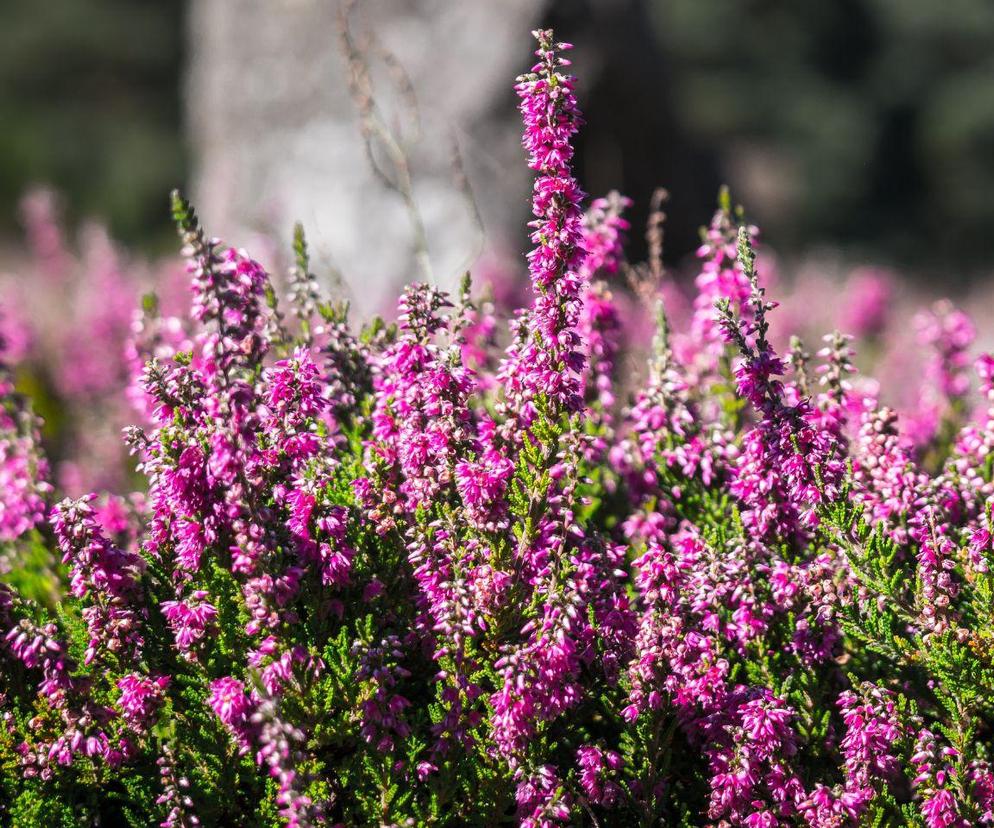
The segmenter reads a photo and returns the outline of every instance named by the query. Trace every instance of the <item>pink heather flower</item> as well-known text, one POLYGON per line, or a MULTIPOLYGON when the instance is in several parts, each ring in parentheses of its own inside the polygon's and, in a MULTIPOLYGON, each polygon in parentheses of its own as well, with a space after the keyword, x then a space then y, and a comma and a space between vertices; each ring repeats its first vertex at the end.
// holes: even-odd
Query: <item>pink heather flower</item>
POLYGON ((101 226, 83 227, 80 256, 69 252, 48 199, 32 197, 34 217, 27 221, 29 241, 39 265, 6 287, 18 294, 19 311, 31 319, 35 335, 31 343, 30 370, 43 365, 59 405, 66 413, 59 426, 59 452, 62 460, 54 469, 62 491, 71 495, 95 489, 121 491, 126 487, 126 461, 119 436, 128 421, 129 409, 121 394, 129 380, 129 367, 121 358, 141 284, 147 278, 141 267, 127 267, 101 226))
POLYGON ((929 348, 933 354, 926 364, 924 378, 914 419, 909 422, 909 433, 917 445, 927 444, 933 439, 943 418, 958 416, 958 410, 969 389, 969 378, 966 370, 969 363, 968 351, 975 338, 975 330, 969 317, 946 301, 936 303, 930 311, 918 314, 915 320, 919 343, 929 348))
POLYGON ((544 765, 527 774, 522 768, 514 775, 518 782, 515 795, 518 807, 518 814, 521 828, 553 828, 553 826, 568 823, 570 816, 570 797, 563 787, 553 766, 544 765))
POLYGON ((51 523, 63 555, 62 561, 70 567, 70 590, 75 597, 88 599, 82 612, 90 637, 84 663, 88 664, 100 653, 114 653, 120 659, 132 659, 137 656, 143 643, 140 626, 146 612, 142 605, 143 595, 138 580, 144 569, 144 560, 136 554, 116 547, 106 538, 96 519, 90 497, 75 501, 67 499, 56 505, 51 517, 51 523))
POLYGON ((317 501, 314 495, 302 490, 294 490, 287 495, 286 500, 289 507, 289 518, 285 524, 295 539, 302 564, 315 567, 320 571, 322 583, 326 586, 342 585, 348 582, 354 551, 347 542, 347 511, 342 507, 322 508, 320 516, 315 516, 314 512, 317 501))
POLYGON ((921 807, 921 813, 928 828, 944 828, 964 826, 968 825, 966 820, 960 817, 956 799, 948 789, 940 789, 923 803, 921 807))
POLYGON ((879 336, 886 326, 894 290, 892 273, 879 268, 858 268, 851 273, 845 287, 846 300, 838 327, 860 340, 879 336))
POLYGON ((0 541, 13 541, 32 529, 44 520, 46 508, 45 497, 52 490, 47 480, 47 463, 38 453, 37 445, 33 439, 17 435, 8 430, 0 429, 0 541))
POLYGON ((317 434, 317 423, 328 407, 328 403, 323 396, 323 388, 318 368, 313 361, 309 351, 301 348, 297 350, 292 358, 278 361, 266 374, 267 392, 267 410, 260 421, 270 445, 278 448, 293 468, 299 468, 322 449, 324 442, 317 434))
POLYGON ((618 310, 611 293, 602 281, 588 286, 585 291, 579 329, 587 354, 586 358, 588 378, 586 396, 588 401, 600 403, 605 422, 610 423, 610 413, 615 403, 613 375, 615 359, 620 349, 620 333, 622 328, 618 310))
POLYGON ((921 580, 921 619, 925 630, 938 633, 947 630, 957 622, 958 615, 954 609, 954 600, 959 593, 961 585, 957 570, 957 547, 951 535, 951 529, 943 519, 943 510, 933 505, 929 505, 918 512, 912 519, 909 534, 917 546, 918 574, 921 580))
MULTIPOLYGON (((66 646, 55 638, 57 631, 55 624, 40 626, 25 617, 8 630, 3 642, 7 650, 27 668, 41 670, 41 680, 37 686, 38 694, 56 714, 52 725, 38 732, 36 727, 27 739, 16 748, 21 755, 22 772, 25 778, 40 777, 44 782, 52 778, 54 768, 72 765, 77 757, 84 756, 104 762, 110 768, 117 768, 134 754, 129 740, 122 738, 112 740, 108 735, 108 728, 115 715, 113 710, 94 702, 90 697, 92 677, 84 675, 78 678, 72 675, 79 668, 68 655, 66 646)), ((0 588, 0 614, 8 614, 10 607, 4 605, 5 589, 0 588)))
POLYGON ((583 692, 578 682, 581 661, 575 636, 580 595, 551 596, 543 605, 540 618, 528 623, 523 631, 527 637, 523 645, 498 659, 495 664, 503 679, 503 685, 491 696, 493 738, 498 749, 513 765, 532 737, 539 722, 553 720, 580 701, 583 692))
MULTIPOLYGON (((748 319, 751 312, 750 299, 752 292, 749 275, 745 271, 738 255, 738 241, 740 229, 732 213, 730 204, 722 204, 716 212, 697 252, 698 258, 702 260, 700 272, 696 279, 697 296, 694 302, 694 312, 691 324, 691 334, 699 349, 704 353, 709 368, 722 350, 723 342, 718 319, 715 313, 715 304, 721 300, 726 300, 735 315, 748 319)), ((744 228, 751 245, 755 246, 758 235, 757 228, 749 226, 744 228)))
MULTIPOLYGON (((635 583, 643 610, 635 640, 636 654, 629 667, 631 702, 621 713, 627 722, 672 706, 691 743, 703 750, 711 767, 710 817, 734 824, 780 824, 807 795, 792 764, 798 745, 792 726, 794 713, 787 704, 765 690, 729 684, 729 662, 720 656, 722 639, 747 641, 771 621, 771 610, 761 609, 746 574, 753 560, 765 563, 768 552, 731 549, 726 556, 711 551, 693 534, 676 538, 672 553, 653 542, 644 556, 636 561, 635 583), (729 613, 733 623, 722 623, 729 613)), ((811 588, 799 585, 792 586, 778 573, 772 580, 782 606, 776 612, 799 612, 795 601, 811 588)))
POLYGON ((930 312, 920 314, 916 321, 920 343, 934 349, 934 355, 928 370, 928 377, 935 385, 940 393, 948 398, 960 397, 967 392, 969 380, 965 373, 968 362, 967 350, 972 345, 976 335, 975 329, 969 316, 953 307, 947 302, 938 302, 930 312))
POLYGON ((370 368, 371 348, 358 340, 349 327, 345 311, 338 311, 332 319, 326 319, 316 332, 319 348, 319 367, 322 384, 322 393, 327 405, 341 421, 354 418, 356 406, 371 389, 371 375, 370 368))
POLYGON ((486 391, 492 390, 496 384, 493 374, 494 350, 498 328, 498 322, 492 302, 487 301, 480 306, 465 309, 466 324, 461 331, 460 355, 462 364, 475 373, 486 391))
POLYGON ((797 749, 795 735, 791 726, 793 712, 781 701, 764 690, 756 698, 732 702, 727 711, 718 711, 704 722, 703 731, 706 739, 714 739, 714 747, 704 748, 710 762, 711 782, 711 796, 709 814, 712 819, 728 818, 734 823, 748 824, 746 820, 760 816, 765 820, 790 813, 796 800, 803 795, 803 786, 789 764, 797 749))
POLYGON ((577 330, 582 302, 583 278, 578 271, 583 262, 581 201, 584 196, 570 170, 573 151, 570 141, 582 123, 573 92, 574 78, 558 71, 569 63, 557 54, 571 46, 552 42, 552 31, 537 31, 539 61, 530 73, 519 78, 516 91, 521 100, 520 108, 525 126, 523 144, 529 156, 529 167, 537 172, 533 195, 532 250, 528 256, 534 302, 528 314, 519 320, 518 340, 509 350, 498 376, 506 395, 527 425, 535 399, 543 394, 554 409, 570 412, 582 409, 581 373, 584 362, 577 330))
POLYGON ((498 504, 500 496, 504 493, 507 481, 513 471, 513 462, 491 448, 477 461, 461 461, 456 467, 456 484, 467 508, 472 513, 487 514, 488 510, 498 504))
POLYGON ((900 764, 895 745, 906 737, 905 726, 899 715, 894 694, 870 684, 865 684, 859 688, 859 695, 851 691, 846 691, 839 696, 838 704, 845 722, 846 734, 841 744, 844 757, 847 786, 864 788, 879 782, 887 783, 899 772, 900 764))
POLYGON ((790 649, 805 665, 811 667, 825 663, 838 655, 837 648, 842 638, 837 616, 847 591, 846 571, 832 555, 827 553, 797 564, 788 564, 780 559, 772 563, 773 606, 777 612, 793 613, 796 618, 790 649))
POLYGON ((15 307, 8 302, 0 305, 0 353, 3 357, 4 362, 10 365, 17 365, 29 357, 33 347, 33 334, 29 322, 21 316, 15 307))
POLYGON ((611 807, 616 803, 621 793, 621 788, 610 777, 623 766, 622 756, 613 751, 606 751, 596 746, 584 745, 577 749, 577 763, 580 769, 580 784, 587 797, 593 804, 611 807))
POLYGON ((166 819, 160 823, 160 828, 195 828, 201 824, 193 809, 193 802, 189 795, 190 782, 186 777, 177 776, 174 752, 170 744, 166 744, 163 749, 163 754, 155 761, 158 767, 162 793, 156 800, 156 804, 165 806, 166 819))
POLYGON ((311 657, 305 647, 297 646, 282 650, 279 640, 273 636, 268 636, 257 649, 250 651, 247 659, 249 666, 259 671, 259 678, 268 695, 275 696, 288 687, 299 687, 322 673, 324 665, 320 658, 311 657))
POLYGON ((854 353, 850 345, 852 337, 836 331, 823 337, 826 346, 819 350, 817 356, 823 360, 817 367, 816 372, 819 376, 819 384, 824 389, 816 398, 818 406, 827 417, 836 419, 843 423, 847 420, 849 410, 852 406, 852 386, 847 377, 855 372, 852 362, 854 353))
POLYGON ((343 507, 334 506, 325 508, 316 521, 318 536, 318 562, 321 574, 321 581, 326 586, 345 584, 349 581, 354 551, 347 541, 348 514, 343 507))
POLYGON ((660 477, 664 470, 677 469, 687 478, 699 477, 705 485, 710 486, 723 476, 726 436, 712 428, 707 436, 701 432, 705 425, 690 397, 688 380, 675 359, 670 344, 667 318, 660 307, 658 327, 649 368, 649 379, 646 389, 640 392, 622 427, 623 438, 617 442, 610 456, 611 464, 623 476, 631 497, 637 498, 638 505, 624 525, 628 538, 643 537, 648 541, 661 539, 662 533, 673 527, 671 498, 677 494, 673 489, 665 490, 660 486, 660 477))
MULTIPOLYGON (((44 520, 47 507, 46 500, 52 489, 48 479, 49 473, 48 463, 40 448, 40 439, 37 422, 23 400, 16 392, 6 364, 0 359, 0 542, 13 541, 32 529, 44 520)), ((6 344, 0 332, 0 356, 6 356, 6 344)), ((0 556, 0 573, 5 562, 0 556)))
POLYGON ((399 637, 391 635, 382 640, 378 645, 369 645, 354 641, 351 651, 360 660, 356 678, 362 685, 360 710, 362 716, 360 732, 364 740, 383 753, 393 750, 397 740, 406 738, 410 733, 410 727, 402 713, 410 706, 410 702, 396 690, 398 684, 411 673, 398 662, 405 656, 399 637))
POLYGON ((854 453, 854 476, 857 500, 863 503, 871 520, 884 526, 895 541, 902 543, 907 541, 907 521, 918 506, 922 505, 927 479, 917 468, 912 458, 911 445, 899 435, 896 414, 888 408, 867 407, 862 416, 854 453))
POLYGON ((77 687, 77 681, 70 675, 75 665, 69 657, 65 645, 54 637, 57 632, 55 625, 51 624, 40 627, 27 619, 21 619, 18 623, 10 628, 6 633, 4 641, 13 656, 22 662, 29 669, 39 668, 42 672, 43 678, 38 690, 55 706, 63 706, 66 694, 77 687))
MULTIPOLYGON (((786 368, 766 339, 767 323, 764 315, 771 308, 754 278, 750 305, 754 322, 737 322, 730 314, 728 304, 723 307, 721 323, 727 340, 738 347, 741 355, 735 374, 739 394, 750 401, 762 416, 760 422, 745 434, 741 456, 729 489, 744 504, 743 520, 758 538, 803 536, 818 524, 816 506, 833 498, 841 483, 844 471, 845 445, 840 433, 841 421, 836 417, 825 417, 804 398, 792 406, 785 403, 783 383, 777 378, 786 368)), ((739 236, 742 249, 750 256, 746 230, 742 229, 739 236)))
POLYGON ((268 775, 277 782, 279 791, 276 798, 281 817, 286 820, 287 828, 304 828, 323 823, 323 810, 320 804, 313 801, 300 790, 306 781, 298 771, 297 767, 303 757, 302 751, 297 746, 305 742, 306 734, 282 717, 275 701, 270 698, 264 698, 257 704, 251 718, 253 729, 259 746, 256 756, 257 765, 267 769, 268 775))
POLYGON ((585 254, 581 268, 581 272, 586 281, 591 282, 599 275, 610 276, 617 272, 623 260, 626 235, 631 225, 623 216, 623 212, 632 206, 632 200, 616 191, 611 191, 606 197, 593 200, 583 218, 583 238, 582 243, 585 254))
POLYGON ((268 402, 270 407, 277 416, 284 419, 291 416, 303 419, 316 417, 324 407, 319 372, 307 349, 298 348, 291 359, 278 360, 268 374, 268 402))
POLYGON ((136 514, 140 514, 144 506, 144 499, 142 495, 135 494, 126 499, 115 495, 109 495, 98 500, 94 507, 94 516, 98 524, 107 535, 117 538, 126 537, 133 543, 138 530, 136 523, 136 514))
POLYGON ((164 692, 170 683, 169 677, 161 676, 154 678, 137 673, 129 673, 117 681, 117 687, 121 692, 119 703, 127 722, 140 729, 147 727, 152 717, 164 700, 164 692))
POLYGON ((994 818, 994 772, 989 762, 981 759, 976 759, 971 764, 969 776, 972 787, 971 793, 981 812, 981 820, 989 824, 994 818))
POLYGON ((160 316, 156 305, 148 310, 133 311, 129 335, 123 348, 130 378, 125 393, 133 409, 145 421, 150 422, 154 420, 157 404, 155 396, 145 385, 146 364, 154 360, 165 363, 172 360, 178 352, 191 350, 193 346, 185 320, 175 316, 160 316))
POLYGON ((433 774, 438 771, 438 767, 427 761, 420 761, 416 767, 416 774, 419 781, 423 782, 433 774))
POLYGON ((957 434, 947 466, 947 475, 951 480, 970 515, 979 515, 984 511, 983 504, 994 496, 994 481, 987 479, 991 476, 986 470, 989 456, 994 452, 994 358, 989 354, 981 354, 974 364, 979 381, 979 389, 985 400, 987 407, 981 416, 975 416, 975 422, 968 423, 957 434))
POLYGON ((448 322, 439 311, 450 304, 442 293, 423 284, 407 287, 399 306, 402 334, 380 359, 374 382, 376 405, 371 419, 375 441, 368 444, 370 462, 375 457, 397 465, 402 476, 401 493, 406 496, 412 509, 430 504, 452 480, 459 450, 471 440, 472 424, 467 400, 474 387, 474 377, 433 340, 436 334, 448 330, 448 322))
POLYGON ((246 693, 242 682, 232 677, 224 677, 211 682, 208 703, 215 714, 227 730, 233 735, 243 751, 248 749, 254 728, 250 720, 257 706, 246 693))
POLYGON ((160 609, 172 630, 177 648, 183 657, 190 661, 197 661, 197 650, 200 643, 211 629, 217 616, 217 609, 205 600, 209 594, 203 590, 196 590, 187 599, 161 602, 160 609))
POLYGON ((259 302, 267 279, 264 269, 244 252, 228 248, 218 255, 215 261, 209 262, 210 267, 202 267, 198 261, 192 265, 194 299, 192 309, 193 318, 201 323, 210 320, 217 322, 219 331, 232 347, 240 345, 245 338, 257 332, 260 319, 260 309, 259 302))
POLYGON ((42 265, 43 273, 50 283, 59 283, 68 275, 71 265, 71 258, 66 248, 59 218, 59 212, 56 195, 49 189, 36 189, 26 195, 21 202, 20 209, 27 235, 28 243, 34 254, 42 265))
POLYGON ((960 804, 956 796, 950 788, 955 781, 955 772, 948 761, 956 755, 952 748, 941 748, 935 735, 927 729, 922 729, 918 734, 911 762, 917 775, 912 783, 920 798, 920 812, 927 828, 968 828, 969 823, 960 810, 960 804))
POLYGON ((455 467, 455 484, 466 510, 467 516, 478 528, 491 530, 505 527, 507 515, 505 497, 508 484, 514 471, 514 462, 497 447, 494 423, 490 418, 482 417, 477 428, 479 445, 477 458, 458 461, 455 467))
POLYGON ((138 303, 137 287, 123 268, 117 252, 103 227, 89 227, 84 235, 84 289, 77 295, 74 310, 76 324, 66 331, 62 351, 73 356, 61 364, 56 378, 61 394, 70 399, 97 401, 122 392, 129 380, 122 356, 131 327, 134 310, 138 303), (77 326, 86 329, 87 335, 80 338, 77 326))

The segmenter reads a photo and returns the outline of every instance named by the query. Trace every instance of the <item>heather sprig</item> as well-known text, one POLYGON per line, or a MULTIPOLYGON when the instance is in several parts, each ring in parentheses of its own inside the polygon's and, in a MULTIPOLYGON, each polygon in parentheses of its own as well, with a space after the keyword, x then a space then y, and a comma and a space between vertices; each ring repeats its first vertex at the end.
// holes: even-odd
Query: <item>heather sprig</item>
POLYGON ((560 71, 570 63, 559 54, 571 48, 571 44, 554 42, 552 31, 536 31, 538 61, 528 74, 520 76, 516 87, 525 128, 522 143, 528 155, 528 166, 537 173, 533 189, 531 239, 534 246, 527 256, 534 300, 528 315, 521 320, 520 339, 509 353, 499 375, 507 395, 526 424, 532 418, 536 399, 540 394, 555 411, 573 412, 582 409, 582 389, 580 375, 584 363, 577 331, 582 303, 583 278, 579 270, 583 259, 581 201, 584 195, 572 174, 572 138, 582 122, 574 93, 575 78, 560 71))

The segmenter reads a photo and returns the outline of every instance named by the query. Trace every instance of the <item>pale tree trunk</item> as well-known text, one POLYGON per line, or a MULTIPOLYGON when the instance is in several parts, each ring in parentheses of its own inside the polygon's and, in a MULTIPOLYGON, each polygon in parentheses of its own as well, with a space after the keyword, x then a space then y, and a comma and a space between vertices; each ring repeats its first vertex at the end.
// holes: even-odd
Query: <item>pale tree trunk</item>
MULTIPOLYGON (((339 4, 333 0, 193 0, 190 5, 190 66, 187 81, 189 129, 195 165, 193 195, 208 231, 235 245, 249 245, 258 232, 287 244, 294 221, 304 222, 318 267, 332 262, 341 272, 358 317, 383 310, 401 283, 424 278, 429 267, 434 281, 450 288, 481 253, 479 225, 455 170, 453 144, 457 145, 490 251, 519 250, 530 189, 515 112, 514 78, 532 64, 530 30, 537 25, 545 3, 528 0, 361 0, 350 16, 355 41, 371 65, 375 102, 391 131, 405 136, 414 203, 426 236, 429 265, 418 259, 417 225, 403 198, 376 177, 365 151, 339 34, 339 4), (409 76, 421 122, 419 139, 410 127, 409 107, 394 60, 409 76)), ((396 173, 379 145, 375 152, 382 165, 396 173)))

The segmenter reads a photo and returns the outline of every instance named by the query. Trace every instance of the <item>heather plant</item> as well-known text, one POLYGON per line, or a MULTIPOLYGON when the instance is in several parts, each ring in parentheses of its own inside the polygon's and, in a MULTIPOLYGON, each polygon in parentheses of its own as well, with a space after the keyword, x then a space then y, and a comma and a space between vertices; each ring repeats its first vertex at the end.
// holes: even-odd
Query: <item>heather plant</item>
POLYGON ((861 346, 882 336, 886 283, 870 277, 852 314, 858 338, 829 331, 820 350, 796 338, 785 349, 757 231, 724 191, 699 247, 694 299, 680 307, 661 258, 663 194, 653 202, 647 263, 625 260, 627 199, 616 193, 587 202, 571 168, 571 140, 582 124, 563 44, 538 31, 537 64, 517 81, 528 164, 535 174, 528 267, 532 301, 508 320, 466 280, 454 296, 426 283, 404 289, 395 321, 352 328, 346 307, 324 297, 299 227, 284 299, 260 263, 210 236, 185 198, 171 197, 193 302, 187 319, 165 317, 146 299, 121 355, 120 393, 138 408, 124 439, 145 485, 127 497, 56 495, 33 411, 5 366, 0 377, 0 537, 6 569, 0 589, 0 823, 13 826, 626 825, 967 827, 993 822, 994 612, 994 356, 970 354, 974 333, 968 317, 944 304, 921 318, 921 337, 932 349, 918 408, 902 414, 855 372, 861 346), (656 321, 651 345, 629 321, 636 302, 656 321), (629 366, 640 348, 648 355, 634 377, 629 366))
POLYGON ((49 451, 54 480, 63 492, 78 495, 97 489, 125 496, 135 485, 126 449, 120 438, 122 428, 145 415, 136 395, 124 391, 135 386, 154 338, 150 326, 157 326, 159 338, 174 344, 182 328, 178 324, 187 283, 182 267, 172 260, 151 264, 122 252, 100 225, 90 221, 81 228, 77 245, 64 227, 57 198, 49 190, 37 189, 23 199, 22 212, 31 261, 17 272, 0 274, 7 360, 15 370, 18 386, 30 393, 37 411, 45 415, 44 440, 49 451), (161 313, 147 303, 140 309, 140 295, 156 285, 161 313))

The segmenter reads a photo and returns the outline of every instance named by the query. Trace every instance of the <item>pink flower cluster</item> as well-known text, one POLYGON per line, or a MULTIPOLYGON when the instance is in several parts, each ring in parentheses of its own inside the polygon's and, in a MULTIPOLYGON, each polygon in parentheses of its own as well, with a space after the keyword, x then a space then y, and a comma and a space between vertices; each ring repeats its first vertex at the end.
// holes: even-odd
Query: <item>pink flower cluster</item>
MULTIPOLYGON (((835 828, 860 825, 977 826, 994 824, 994 356, 972 361, 973 323, 950 306, 938 306, 921 329, 930 355, 916 409, 865 378, 891 324, 885 281, 864 272, 850 315, 858 338, 830 332, 814 355, 783 334, 754 245, 758 234, 724 192, 688 281, 662 267, 659 199, 653 202, 648 263, 626 261, 627 199, 615 193, 588 208, 570 166, 579 119, 574 82, 551 32, 538 31, 538 64, 517 82, 528 162, 534 173, 530 306, 509 317, 465 287, 453 298, 433 285, 410 285, 400 297, 396 322, 352 330, 343 309, 323 299, 300 231, 285 303, 261 263, 207 235, 187 201, 172 197, 193 301, 189 318, 158 317, 149 299, 126 347, 117 322, 93 325, 121 356, 111 375, 84 381, 96 401, 114 389, 140 403, 142 421, 124 434, 144 485, 128 496, 55 497, 38 420, 5 367, 0 391, 0 824, 209 825, 684 825, 835 828), (638 318, 655 316, 655 339, 640 336, 638 318)), ((59 274, 70 259, 40 204, 31 206, 40 271, 59 274)), ((105 249, 104 275, 118 274, 105 249)))
POLYGON ((584 365, 577 328, 580 316, 584 284, 580 269, 583 258, 582 212, 579 206, 584 194, 571 174, 572 138, 582 123, 573 90, 574 78, 559 71, 570 63, 558 54, 572 46, 554 42, 551 30, 537 32, 539 61, 529 74, 520 77, 516 87, 525 128, 523 144, 528 154, 528 166, 537 172, 533 194, 532 251, 527 255, 535 300, 527 316, 518 321, 517 340, 498 376, 508 394, 528 417, 536 397, 542 395, 558 410, 577 411, 583 406, 580 374, 584 365))

